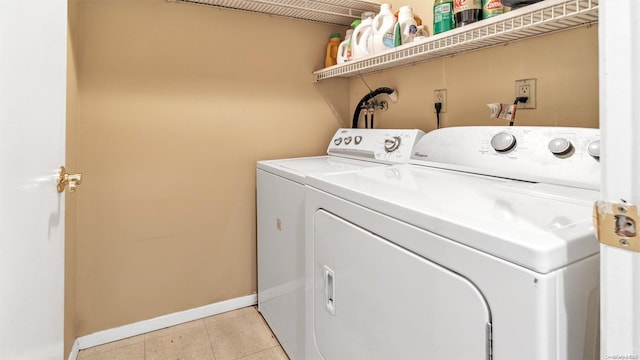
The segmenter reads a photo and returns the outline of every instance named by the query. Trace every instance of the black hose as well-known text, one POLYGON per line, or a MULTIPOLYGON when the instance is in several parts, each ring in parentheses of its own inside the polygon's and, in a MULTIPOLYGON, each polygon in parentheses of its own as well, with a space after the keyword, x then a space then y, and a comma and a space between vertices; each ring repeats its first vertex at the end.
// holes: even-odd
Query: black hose
POLYGON ((384 93, 388 94, 392 94, 395 90, 387 87, 381 87, 372 91, 367 94, 360 100, 355 109, 352 122, 352 128, 357 128, 361 111, 364 104, 371 99, 380 94, 384 93))

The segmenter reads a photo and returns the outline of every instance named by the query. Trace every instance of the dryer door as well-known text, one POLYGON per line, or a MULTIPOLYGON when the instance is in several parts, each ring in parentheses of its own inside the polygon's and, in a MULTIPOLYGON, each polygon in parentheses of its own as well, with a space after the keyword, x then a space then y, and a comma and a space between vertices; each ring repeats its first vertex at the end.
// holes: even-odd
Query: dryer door
MULTIPOLYGON (((348 359, 489 359, 490 345, 488 330, 490 321, 490 312, 487 303, 478 289, 467 279, 455 273, 327 212, 320 210, 314 215, 314 335, 319 352, 327 360, 348 359)), ((426 235, 424 241, 430 241, 426 235)))

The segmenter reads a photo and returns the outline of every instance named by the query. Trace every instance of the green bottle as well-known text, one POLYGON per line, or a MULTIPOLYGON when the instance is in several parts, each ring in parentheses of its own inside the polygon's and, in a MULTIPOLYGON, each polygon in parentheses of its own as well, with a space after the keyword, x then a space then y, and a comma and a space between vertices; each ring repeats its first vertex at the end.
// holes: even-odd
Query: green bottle
POLYGON ((396 23, 394 26, 394 47, 398 47, 398 46, 402 45, 402 33, 400 25, 400 23, 396 22, 396 23))
MULTIPOLYGON (((354 40, 352 36, 347 44, 346 59, 347 60, 352 60, 353 58, 353 42, 354 40)), ((361 19, 356 19, 352 22, 351 26, 354 30, 361 22, 361 19)))
POLYGON ((504 7, 500 0, 482 0, 482 19, 487 19, 494 16, 504 13, 504 7))
POLYGON ((434 25, 433 27, 434 35, 440 33, 450 30, 455 28, 455 22, 453 12, 453 0, 434 0, 434 25))

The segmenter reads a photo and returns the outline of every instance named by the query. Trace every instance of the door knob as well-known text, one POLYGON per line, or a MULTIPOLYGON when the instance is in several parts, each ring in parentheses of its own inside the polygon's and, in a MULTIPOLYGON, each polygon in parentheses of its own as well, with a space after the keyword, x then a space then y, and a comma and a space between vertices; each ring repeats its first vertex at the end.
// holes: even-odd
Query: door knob
POLYGON ((82 180, 82 173, 74 174, 68 174, 64 166, 59 167, 59 176, 57 182, 57 189, 59 193, 63 193, 68 184, 70 192, 76 192, 77 186, 81 184, 82 180))

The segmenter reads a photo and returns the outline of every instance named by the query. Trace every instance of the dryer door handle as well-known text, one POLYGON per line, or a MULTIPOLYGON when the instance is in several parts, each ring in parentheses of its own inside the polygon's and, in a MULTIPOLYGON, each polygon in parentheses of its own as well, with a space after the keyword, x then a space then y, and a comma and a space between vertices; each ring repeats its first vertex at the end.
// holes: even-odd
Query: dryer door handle
POLYGON ((329 267, 325 265, 324 268, 325 292, 325 306, 327 310, 330 314, 335 316, 335 276, 334 271, 329 268, 329 267))

